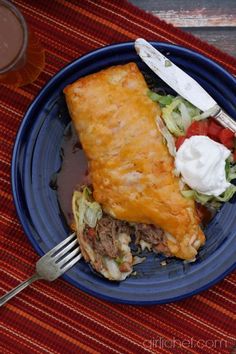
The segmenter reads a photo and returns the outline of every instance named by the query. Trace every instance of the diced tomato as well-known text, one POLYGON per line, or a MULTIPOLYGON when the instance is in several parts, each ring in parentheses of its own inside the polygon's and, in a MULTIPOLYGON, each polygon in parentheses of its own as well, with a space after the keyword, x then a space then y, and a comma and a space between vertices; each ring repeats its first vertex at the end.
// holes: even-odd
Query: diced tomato
POLYGON ((220 125, 213 119, 211 119, 213 118, 209 119, 208 134, 208 136, 212 139, 216 141, 219 141, 219 137, 220 133, 224 128, 220 125))
POLYGON ((231 130, 227 128, 223 128, 220 133, 219 136, 219 138, 220 142, 228 148, 231 149, 234 147, 234 134, 231 130))
POLYGON ((92 228, 89 228, 87 232, 88 236, 93 237, 97 236, 96 235, 96 231, 92 228))
MULTIPOLYGON (((186 135, 187 136, 182 136, 178 137, 175 143, 177 151, 181 145, 182 145, 186 138, 189 138, 193 136, 200 135, 207 136, 212 139, 218 142, 219 142, 225 146, 230 149, 233 149, 234 147, 235 138, 234 134, 230 129, 222 127, 215 119, 211 117, 212 118, 202 120, 200 121, 195 121, 191 124, 187 130, 186 135)), ((235 162, 236 160, 236 150, 235 148, 234 156, 235 162)))
POLYGON ((186 136, 179 136, 176 141, 175 144, 177 151, 181 145, 182 145, 186 138, 186 136))
POLYGON ((205 135, 205 137, 208 133, 208 120, 205 119, 201 121, 195 121, 191 124, 187 130, 186 136, 189 138, 190 137, 196 135, 205 135))

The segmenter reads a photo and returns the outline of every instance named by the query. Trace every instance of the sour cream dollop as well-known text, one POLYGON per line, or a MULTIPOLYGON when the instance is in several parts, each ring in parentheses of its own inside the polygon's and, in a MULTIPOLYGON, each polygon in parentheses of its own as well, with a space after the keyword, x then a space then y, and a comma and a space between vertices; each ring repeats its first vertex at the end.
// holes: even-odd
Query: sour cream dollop
POLYGON ((175 162, 177 172, 181 174, 184 182, 191 188, 203 194, 217 196, 224 192, 231 184, 226 180, 225 165, 225 160, 230 156, 230 151, 223 145, 214 141, 206 136, 193 136, 188 139, 186 139, 177 152, 175 162))

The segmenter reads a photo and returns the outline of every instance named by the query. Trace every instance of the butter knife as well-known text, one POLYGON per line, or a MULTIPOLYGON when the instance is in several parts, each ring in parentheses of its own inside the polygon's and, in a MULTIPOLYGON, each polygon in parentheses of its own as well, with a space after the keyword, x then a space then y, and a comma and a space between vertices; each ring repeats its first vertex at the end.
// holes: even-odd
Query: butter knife
POLYGON ((140 38, 135 41, 135 48, 137 53, 150 69, 172 88, 180 95, 202 111, 207 113, 209 111, 211 116, 212 116, 223 126, 236 133, 236 123, 217 103, 195 80, 172 62, 148 42, 141 38, 140 38))

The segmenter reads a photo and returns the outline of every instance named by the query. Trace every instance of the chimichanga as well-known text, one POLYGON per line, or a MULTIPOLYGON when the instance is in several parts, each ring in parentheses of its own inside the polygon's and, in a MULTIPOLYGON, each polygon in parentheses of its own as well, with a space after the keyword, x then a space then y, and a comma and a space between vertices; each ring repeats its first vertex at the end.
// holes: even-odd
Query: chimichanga
POLYGON ((83 78, 68 86, 64 90, 70 114, 89 162, 89 171, 92 183, 94 199, 101 204, 104 211, 112 217, 134 223, 152 224, 161 227, 165 232, 166 241, 171 254, 184 259, 193 259, 197 253, 197 249, 205 242, 205 237, 199 225, 200 221, 197 214, 194 201, 183 197, 180 191, 180 179, 174 175, 174 160, 169 153, 164 139, 156 124, 156 118, 160 116, 160 107, 147 96, 148 87, 142 74, 135 63, 131 63, 124 65, 114 66, 83 78))

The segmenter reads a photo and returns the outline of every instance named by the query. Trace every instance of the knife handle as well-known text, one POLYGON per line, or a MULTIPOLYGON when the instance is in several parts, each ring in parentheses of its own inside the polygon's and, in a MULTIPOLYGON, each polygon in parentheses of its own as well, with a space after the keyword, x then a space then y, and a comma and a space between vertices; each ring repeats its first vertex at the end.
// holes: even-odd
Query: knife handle
POLYGON ((236 134, 236 121, 233 120, 226 112, 221 109, 220 110, 214 117, 220 124, 227 128, 228 128, 236 134))

